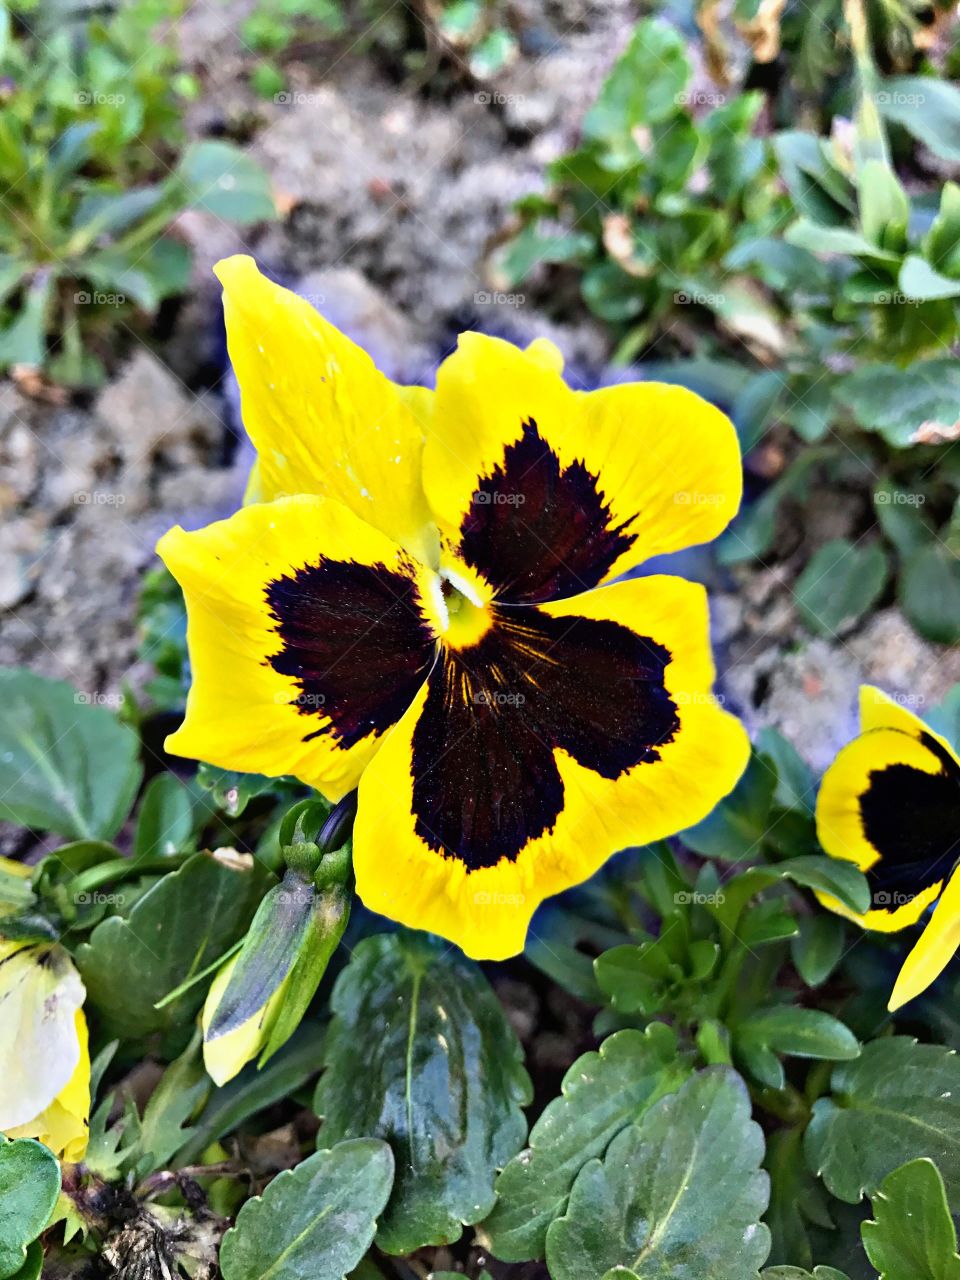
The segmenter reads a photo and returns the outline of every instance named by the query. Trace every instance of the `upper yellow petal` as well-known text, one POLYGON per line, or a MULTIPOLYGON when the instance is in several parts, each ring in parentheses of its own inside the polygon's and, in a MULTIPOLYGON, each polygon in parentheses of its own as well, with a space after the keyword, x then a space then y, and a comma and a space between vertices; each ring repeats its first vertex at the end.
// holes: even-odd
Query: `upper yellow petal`
POLYGON ((687 389, 655 383, 627 384, 588 393, 573 392, 564 382, 555 355, 538 344, 524 352, 503 340, 467 332, 439 369, 434 414, 424 453, 424 485, 453 563, 456 556, 487 578, 502 599, 536 601, 569 597, 606 581, 645 559, 714 538, 736 514, 743 486, 737 433, 724 414, 687 389))
POLYGON ((418 397, 406 395, 377 369, 369 355, 324 319, 307 301, 263 276, 249 256, 239 255, 223 260, 214 268, 224 288, 224 307, 229 355, 239 383, 243 421, 258 454, 255 480, 251 480, 250 500, 269 501, 286 495, 306 493, 332 496, 426 562, 437 559, 436 538, 421 483, 423 428, 417 415, 430 393, 420 388, 418 397))
POLYGON ((859 692, 860 725, 862 734, 874 729, 894 729, 918 739, 924 735, 931 737, 941 744, 960 764, 960 759, 949 741, 932 730, 920 716, 910 710, 904 702, 896 699, 875 686, 861 684, 859 692))

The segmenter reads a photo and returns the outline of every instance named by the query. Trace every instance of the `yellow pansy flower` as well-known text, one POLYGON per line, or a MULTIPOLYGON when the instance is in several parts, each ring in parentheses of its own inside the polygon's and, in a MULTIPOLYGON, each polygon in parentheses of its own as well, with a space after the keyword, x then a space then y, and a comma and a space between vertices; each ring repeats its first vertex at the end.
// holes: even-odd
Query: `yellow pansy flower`
POLYGON ((523 351, 505 341, 468 332, 440 366, 435 390, 397 387, 305 301, 262 277, 249 257, 220 263, 230 356, 240 384, 244 422, 259 455, 244 509, 195 533, 173 528, 159 543, 161 556, 185 590, 193 680, 184 723, 166 743, 172 752, 236 770, 296 776, 335 801, 360 784, 353 852, 358 892, 369 908, 406 924, 442 934, 474 957, 503 958, 521 951, 531 916, 541 900, 590 877, 615 850, 672 834, 704 817, 738 780, 749 753, 744 729, 713 697, 706 596, 703 587, 669 576, 610 582, 649 557, 713 539, 736 513, 741 495, 740 447, 729 419, 687 389, 653 383, 626 384, 584 394, 565 385, 557 349, 540 340, 523 351))
POLYGON ((31 944, 0 939, 0 1131, 9 1138, 29 1137, 38 1139, 69 1163, 80 1161, 87 1150, 90 1099, 90 1065, 86 1019, 81 1008, 85 994, 83 984, 67 953, 61 947, 47 943, 31 944))
POLYGON ((820 895, 824 905, 871 930, 893 932, 916 924, 935 901, 938 905, 901 969, 888 1006, 893 1011, 916 997, 936 979, 960 945, 960 877, 955 873, 960 856, 960 759, 948 741, 931 730, 918 716, 873 686, 860 687, 861 734, 841 750, 823 778, 816 809, 818 839, 829 855, 855 863, 866 875, 872 891, 872 907, 860 916, 826 895, 820 895))

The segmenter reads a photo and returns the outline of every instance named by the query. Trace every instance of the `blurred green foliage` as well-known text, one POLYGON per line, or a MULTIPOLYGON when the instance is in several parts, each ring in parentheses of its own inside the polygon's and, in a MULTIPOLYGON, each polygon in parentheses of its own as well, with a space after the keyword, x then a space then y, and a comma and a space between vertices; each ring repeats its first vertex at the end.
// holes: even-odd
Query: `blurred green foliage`
POLYGON ((203 209, 220 218, 247 224, 273 216, 274 209, 265 174, 237 148, 221 140, 188 143, 182 121, 185 105, 196 92, 195 81, 181 70, 170 28, 181 10, 165 0, 135 0, 110 16, 55 22, 50 12, 0 9, 0 357, 0 371, 19 366, 43 369, 54 381, 77 387, 96 385, 105 377, 104 359, 123 326, 155 312, 163 300, 182 291, 188 282, 191 256, 187 243, 172 230, 177 215, 187 208, 203 209))

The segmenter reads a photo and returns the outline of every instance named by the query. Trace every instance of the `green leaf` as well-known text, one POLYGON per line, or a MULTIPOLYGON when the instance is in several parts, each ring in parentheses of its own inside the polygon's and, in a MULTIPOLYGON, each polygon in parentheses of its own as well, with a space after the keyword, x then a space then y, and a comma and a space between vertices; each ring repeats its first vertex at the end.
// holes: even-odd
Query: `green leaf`
POLYGON ((938 705, 930 709, 924 718, 932 729, 948 739, 956 749, 960 748, 960 683, 956 683, 947 693, 938 705))
POLYGON ((835 167, 827 149, 813 133, 801 130, 788 130, 775 135, 774 147, 783 179, 798 210, 814 223, 829 227, 842 226, 849 222, 855 208, 855 195, 849 178, 835 167))
POLYGON ((905 258, 900 272, 898 284, 901 292, 908 298, 923 301, 934 299, 960 297, 960 281, 951 279, 942 275, 923 258, 916 254, 910 254, 905 258))
POLYGON ((250 800, 276 788, 278 780, 261 775, 243 773, 218 768, 202 762, 198 768, 197 781, 200 787, 210 792, 215 805, 232 818, 239 817, 245 810, 250 800))
POLYGON ((46 356, 46 337, 49 305, 53 292, 54 278, 48 270, 38 274, 25 293, 18 313, 12 322, 0 332, 0 371, 16 365, 39 367, 43 366, 46 356))
POLYGON ((935 1164, 928 1159, 917 1159, 887 1175, 876 1195, 871 1197, 874 1219, 863 1224, 861 1230, 864 1247, 870 1261, 880 1274, 880 1280, 960 1280, 960 1256, 957 1252, 957 1238, 942 1179, 935 1164))
POLYGON ((888 443, 898 447, 905 447, 916 442, 915 437, 922 425, 932 424, 950 428, 957 422, 960 399, 960 363, 951 357, 914 362, 908 369, 872 362, 839 380, 836 391, 837 398, 848 407, 862 428, 880 433, 888 443))
POLYGON ((799 1267, 787 1266, 777 1266, 770 1268, 766 1268, 761 1274, 761 1280, 849 1280, 845 1274, 829 1266, 816 1266, 812 1273, 799 1267))
POLYGON ((876 515, 885 535, 902 557, 906 558, 933 541, 933 531, 918 512, 925 495, 908 492, 885 480, 877 485, 874 492, 874 504, 876 515))
POLYGON ((932 77, 904 76, 884 79, 875 98, 880 112, 885 118, 901 125, 940 158, 956 163, 960 161, 960 91, 947 80, 932 77))
POLYGON ((237 866, 208 853, 196 853, 176 871, 166 875, 137 900, 127 916, 112 916, 98 925, 87 942, 77 948, 76 959, 90 999, 115 1034, 130 1039, 186 1023, 203 1001, 203 985, 191 986, 178 998, 158 1009, 153 1006, 197 971, 222 956, 246 930, 271 878, 259 865, 237 866))
POLYGON ((242 224, 249 224, 274 218, 276 212, 267 174, 252 158, 232 144, 217 140, 191 143, 181 159, 177 175, 186 188, 188 203, 224 219, 242 224))
POLYGON ((166 1168, 172 1157, 193 1134, 188 1124, 206 1101, 214 1085, 205 1071, 200 1048, 201 1038, 198 1030, 184 1053, 167 1067, 145 1106, 137 1138, 136 1161, 133 1166, 136 1177, 143 1178, 156 1170, 166 1168))
POLYGON ((640 1280, 656 1280, 686 1274, 701 1280, 754 1280, 769 1251, 769 1230, 759 1221, 768 1203, 769 1179, 760 1167, 764 1149, 763 1133, 751 1117, 750 1099, 740 1077, 729 1068, 714 1067, 697 1074, 670 1097, 664 1098, 612 1142, 603 1160, 591 1160, 578 1174, 565 1215, 550 1226, 547 1236, 547 1263, 553 1280, 602 1280, 611 1268, 625 1267, 640 1280))
POLYGON ((658 939, 637 945, 627 944, 615 947, 603 953, 594 963, 596 978, 602 992, 617 1010, 624 1013, 640 1012, 649 1015, 658 1011, 661 988, 678 982, 684 977, 682 968, 672 960, 658 939))
POLYGON ((818 635, 834 636, 848 629, 878 600, 887 579, 888 567, 886 556, 878 544, 855 544, 844 538, 828 541, 816 551, 797 580, 794 591, 797 608, 806 625, 818 635))
POLYGON ((813 917, 806 917, 799 922, 799 932, 791 941, 791 953, 794 965, 807 986, 817 988, 833 973, 842 956, 845 943, 845 928, 842 920, 835 915, 824 913, 813 917))
POLYGON ((134 843, 134 857, 140 859, 167 855, 189 849, 194 827, 193 799, 189 790, 173 773, 162 773, 153 778, 145 789, 139 808, 134 843))
POLYGON ((779 1055, 838 1061, 856 1059, 860 1053, 860 1045, 853 1033, 839 1020, 822 1010, 780 1005, 753 1012, 741 1021, 734 1030, 733 1041, 735 1055, 767 1051, 779 1055))
POLYGON ((694 827, 680 833, 680 838, 687 847, 701 856, 734 862, 757 856, 765 838, 773 795, 777 784, 777 772, 754 752, 745 771, 733 791, 719 803, 709 816, 694 827))
POLYGON ((38 1239, 28 1246, 24 1263, 8 1280, 40 1280, 43 1268, 44 1258, 44 1251, 42 1241, 38 1239))
POLYGON ((871 902, 870 887, 864 875, 854 864, 821 854, 815 854, 793 858, 773 866, 769 870, 802 886, 832 895, 852 910, 862 914, 869 909, 871 902))
MULTIPOLYGON (((808 449, 798 457, 779 479, 754 503, 749 504, 738 515, 732 525, 723 535, 718 545, 718 557, 723 564, 736 564, 763 556, 770 550, 776 537, 778 512, 781 503, 788 497, 805 498, 809 487, 812 472, 824 459, 825 451, 821 449, 808 449)), ((809 414, 815 392, 812 388, 807 394, 794 396, 795 405, 803 404, 805 413, 809 414)), ((829 426, 829 418, 826 412, 822 415, 816 415, 817 430, 824 435, 829 426)))
POLYGON ((320 1071, 325 1031, 317 1021, 304 1022, 291 1039, 268 1064, 259 1069, 251 1064, 225 1086, 213 1090, 203 1110, 195 1119, 192 1134, 176 1154, 173 1164, 177 1167, 195 1163, 210 1144, 239 1129, 246 1120, 258 1113, 293 1095, 320 1071))
POLYGON ((678 115, 677 98, 685 88, 690 75, 684 40, 675 28, 655 18, 649 18, 637 24, 627 47, 602 85, 599 96, 584 118, 583 129, 585 137, 602 141, 617 148, 636 148, 631 142, 631 132, 637 125, 649 125, 678 115))
POLYGON ((893 169, 878 159, 871 158, 865 161, 858 174, 859 201, 861 226, 864 234, 872 245, 897 253, 902 252, 906 245, 906 235, 910 212, 909 201, 893 169))
POLYGON ((52 831, 71 838, 110 839, 118 832, 132 804, 142 777, 137 736, 104 707, 89 705, 90 696, 76 693, 68 683, 43 678, 23 669, 2 669, 0 677, 0 818, 25 826, 52 831))
POLYGON ((495 75, 513 62, 518 55, 518 45, 515 35, 503 28, 497 28, 484 37, 468 54, 468 64, 471 74, 482 81, 495 75))
POLYGON ((908 619, 921 635, 936 642, 949 645, 960 641, 960 558, 941 542, 934 542, 919 549, 905 562, 900 576, 898 593, 901 606, 908 619))
POLYGON ((898 255, 877 246, 864 235, 850 228, 825 226, 801 217, 785 230, 784 237, 787 243, 814 253, 837 254, 894 262, 900 260, 898 255))
POLYGON ((924 258, 939 272, 944 272, 951 276, 960 271, 960 185, 954 182, 946 182, 942 188, 939 211, 923 241, 924 258))
POLYGON ((594 246, 592 239, 583 233, 543 233, 535 223, 529 223, 506 245, 497 259, 498 269, 503 272, 507 288, 525 279, 538 265, 573 262, 591 254, 594 246))
POLYGON ((686 1059, 678 1055, 676 1036, 664 1023, 653 1023, 643 1032, 632 1029, 621 1030, 604 1041, 598 1052, 589 1052, 575 1061, 563 1079, 560 1096, 549 1103, 530 1133, 529 1147, 511 1160, 496 1179, 497 1201, 490 1217, 483 1223, 482 1236, 493 1255, 507 1262, 544 1257, 548 1225, 564 1211, 576 1176, 589 1159, 602 1156, 613 1138, 644 1113, 653 1102, 676 1089, 690 1072, 686 1059))
POLYGON ((0 1134, 0 1277, 12 1277, 27 1264, 27 1247, 40 1235, 53 1213, 59 1195, 61 1182, 59 1163, 48 1148, 31 1139, 5 1140, 0 1134))
POLYGON ((873 1193, 890 1172, 909 1160, 924 1156, 933 1159, 943 1175, 950 1197, 960 1199, 960 1060, 952 1051, 938 1045, 920 1044, 908 1037, 891 1037, 867 1043, 858 1060, 835 1067, 831 1079, 832 1096, 817 1100, 804 1144, 808 1163, 822 1178, 832 1194, 849 1203, 858 1203, 865 1191, 873 1193))
POLYGON ((531 1097, 519 1043, 480 969, 445 945, 418 934, 405 932, 362 940, 336 984, 331 1001, 334 1016, 328 1031, 325 1071, 318 1087, 315 1106, 323 1121, 320 1137, 326 1144, 365 1133, 391 1142, 397 1159, 397 1177, 393 1194, 376 1239, 384 1252, 406 1254, 426 1244, 447 1244, 460 1238, 463 1223, 478 1223, 494 1206, 494 1175, 519 1149, 527 1130, 521 1109, 531 1097))
POLYGON ((367 1138, 340 1143, 331 1149, 319 1151, 291 1170, 284 1170, 268 1184, 262 1196, 251 1198, 240 1208, 235 1225, 224 1236, 218 1261, 225 1280, 341 1280, 363 1258, 374 1236, 376 1222, 391 1192, 395 1160, 387 1143, 367 1138))

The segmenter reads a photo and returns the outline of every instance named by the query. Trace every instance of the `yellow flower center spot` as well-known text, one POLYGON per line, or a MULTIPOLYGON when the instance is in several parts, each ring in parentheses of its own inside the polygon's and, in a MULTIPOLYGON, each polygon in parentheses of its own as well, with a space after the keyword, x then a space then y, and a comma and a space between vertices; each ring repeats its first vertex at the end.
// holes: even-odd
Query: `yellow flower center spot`
POLYGON ((443 584, 443 593, 448 616, 448 623, 442 634, 442 639, 445 644, 456 649, 463 649, 477 644, 493 624, 492 612, 489 607, 476 604, 449 582, 445 580, 443 584))

